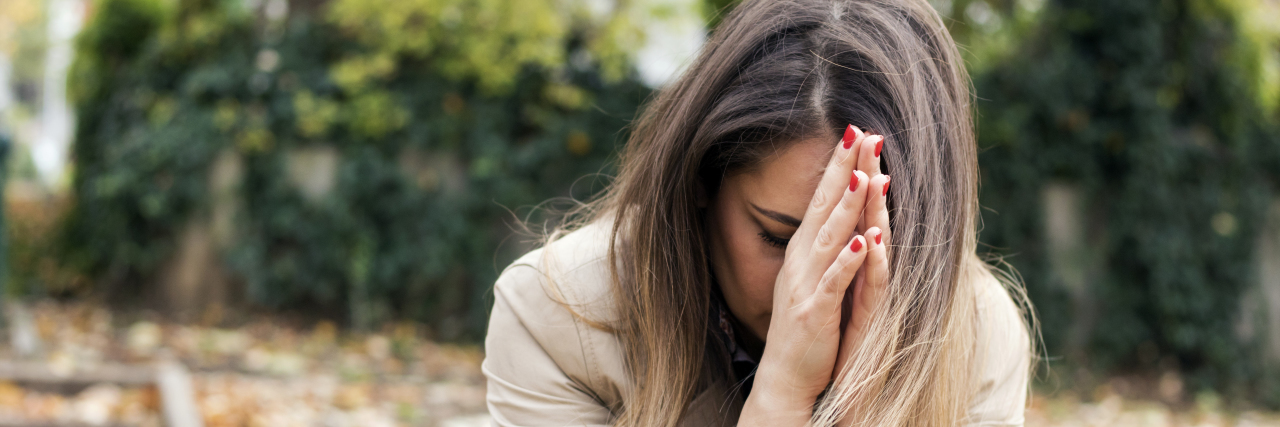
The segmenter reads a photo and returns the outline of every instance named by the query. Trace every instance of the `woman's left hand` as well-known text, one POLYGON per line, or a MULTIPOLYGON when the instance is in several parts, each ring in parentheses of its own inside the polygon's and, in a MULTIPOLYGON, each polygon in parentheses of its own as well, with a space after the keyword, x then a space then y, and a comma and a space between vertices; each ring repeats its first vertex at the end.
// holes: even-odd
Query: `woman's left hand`
POLYGON ((889 280, 889 263, 887 249, 890 239, 889 215, 887 207, 887 196, 891 177, 880 173, 880 160, 883 138, 873 141, 868 138, 860 148, 858 169, 870 177, 864 211, 858 229, 868 240, 868 253, 862 268, 856 276, 855 283, 847 292, 852 294, 848 301, 849 322, 843 331, 833 379, 843 373, 848 359, 863 339, 872 316, 882 303, 889 280))

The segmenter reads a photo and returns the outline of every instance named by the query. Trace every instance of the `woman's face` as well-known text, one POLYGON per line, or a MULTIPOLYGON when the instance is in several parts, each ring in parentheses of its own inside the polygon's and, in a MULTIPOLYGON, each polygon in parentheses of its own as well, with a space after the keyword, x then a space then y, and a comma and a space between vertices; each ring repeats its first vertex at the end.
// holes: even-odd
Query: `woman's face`
POLYGON ((833 141, 815 140, 788 144, 787 148, 767 158, 756 168, 727 176, 723 179, 719 190, 708 203, 707 218, 712 265, 729 309, 740 323, 759 340, 764 340, 770 324, 774 283, 783 262, 787 241, 796 230, 818 185, 834 146, 833 141))

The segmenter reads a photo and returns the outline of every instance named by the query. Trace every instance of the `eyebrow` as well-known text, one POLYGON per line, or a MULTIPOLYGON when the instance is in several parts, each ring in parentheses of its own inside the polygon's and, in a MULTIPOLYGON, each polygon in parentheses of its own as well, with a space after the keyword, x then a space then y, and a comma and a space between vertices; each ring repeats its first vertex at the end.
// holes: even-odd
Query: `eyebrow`
POLYGON ((793 227, 799 227, 802 221, 791 216, 778 212, 762 208, 750 202, 749 205, 763 215, 780 223, 793 227))

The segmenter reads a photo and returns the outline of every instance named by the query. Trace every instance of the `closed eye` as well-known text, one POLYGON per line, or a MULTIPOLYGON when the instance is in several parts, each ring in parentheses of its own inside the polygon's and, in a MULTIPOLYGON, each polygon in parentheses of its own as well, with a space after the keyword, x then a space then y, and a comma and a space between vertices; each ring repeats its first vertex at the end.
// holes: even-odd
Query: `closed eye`
POLYGON ((762 232, 758 234, 766 244, 778 248, 785 248, 788 244, 791 238, 781 238, 770 234, 766 232, 762 232))

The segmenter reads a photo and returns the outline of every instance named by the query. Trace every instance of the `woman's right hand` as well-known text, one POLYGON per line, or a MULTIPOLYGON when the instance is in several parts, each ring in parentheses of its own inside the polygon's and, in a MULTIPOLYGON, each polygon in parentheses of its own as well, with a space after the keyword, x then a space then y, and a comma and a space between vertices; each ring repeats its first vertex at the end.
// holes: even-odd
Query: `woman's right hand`
POLYGON ((751 392, 740 417, 740 425, 804 425, 809 421, 815 400, 831 381, 841 339, 841 307, 844 296, 868 252, 867 237, 853 235, 862 215, 869 180, 866 174, 855 169, 863 142, 874 143, 878 135, 868 136, 850 125, 832 157, 800 225, 788 244, 783 265, 775 282, 772 312, 764 349, 751 392))

